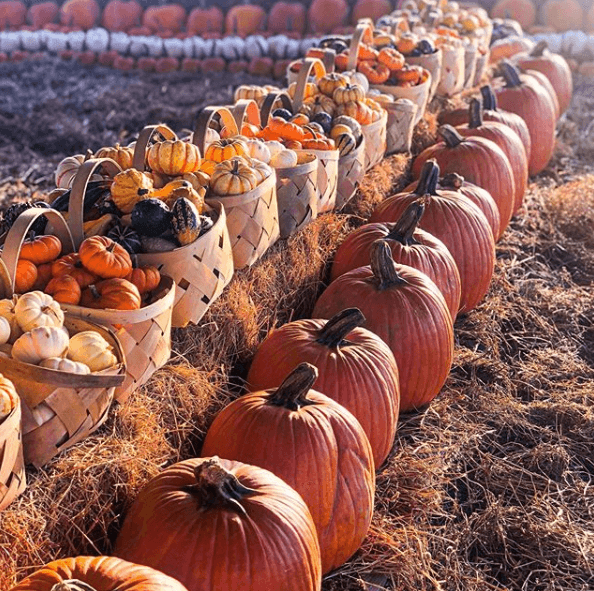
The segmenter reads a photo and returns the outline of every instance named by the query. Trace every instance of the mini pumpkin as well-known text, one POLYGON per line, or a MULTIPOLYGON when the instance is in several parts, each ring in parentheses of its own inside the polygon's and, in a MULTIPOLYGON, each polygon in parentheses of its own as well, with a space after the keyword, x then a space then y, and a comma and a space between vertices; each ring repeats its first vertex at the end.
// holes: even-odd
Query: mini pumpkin
POLYGON ((108 158, 113 160, 124 170, 131 169, 133 165, 133 159, 134 149, 128 146, 123 148, 118 142, 112 147, 103 147, 98 150, 94 156, 94 158, 108 158))
POLYGON ((49 326, 39 326, 27 332, 17 339, 12 348, 12 357, 22 362, 37 365, 44 359, 51 357, 62 357, 68 348, 69 337, 68 333, 63 327, 49 326))
POLYGON ((99 279, 97 275, 87 270, 80 260, 78 253, 73 253, 60 258, 51 264, 51 272, 53 277, 59 277, 63 275, 68 275, 75 278, 82 290, 99 279))
POLYGON ((12 413, 19 403, 19 398, 13 383, 1 374, 0 375, 0 424, 12 413))
POLYGON ((19 259, 17 263, 14 290, 17 293, 24 293, 32 289, 36 282, 38 274, 37 268, 33 262, 23 259, 19 259))
POLYGON ((0 345, 5 345, 9 341, 11 334, 11 326, 8 320, 4 317, 0 315, 0 345))
POLYGON ((217 165, 211 177, 210 187, 213 192, 218 195, 236 195, 248 192, 257 187, 257 177, 247 163, 244 158, 236 157, 217 165))
POLYGON ((293 150, 286 149, 279 152, 275 154, 271 160, 270 164, 275 168, 287 168, 296 166, 298 162, 298 158, 296 152, 293 150))
POLYGON ((76 374, 85 375, 90 374, 91 372, 90 368, 84 363, 60 357, 51 357, 40 361, 39 366, 48 369, 76 374))
POLYGON ((153 266, 144 266, 142 267, 134 268, 126 278, 126 280, 134 284, 137 288, 140 294, 142 295, 156 289, 160 282, 161 278, 159 270, 153 266))
POLYGON ((20 258, 30 261, 36 265, 39 265, 53 261, 60 255, 62 249, 62 245, 59 239, 55 236, 51 235, 35 237, 31 240, 26 240, 21 247, 20 258))
POLYGON ((85 268, 102 278, 122 278, 129 274, 132 268, 132 264, 129 253, 121 246, 109 238, 102 236, 94 236, 84 240, 80 246, 79 251, 80 259, 85 268))
POLYGON ((64 314, 59 305, 51 296, 40 291, 33 291, 19 297, 14 308, 16 319, 21 329, 26 332, 42 326, 59 327, 63 326, 64 314))
POLYGON ((356 141, 354 137, 349 131, 338 136, 335 140, 337 149, 339 150, 339 156, 342 157, 346 156, 354 151, 356 147, 356 141))
POLYGON ((342 74, 335 72, 324 75, 318 82, 319 91, 329 97, 332 97, 334 92, 338 88, 347 86, 349 82, 348 78, 342 74))
POLYGON ((54 278, 46 285, 44 292, 52 296, 56 302, 65 304, 78 305, 80 301, 82 291, 80 286, 76 279, 68 275, 62 275, 54 278))
POLYGON ((222 139, 212 142, 206 150, 205 159, 218 163, 228 160, 236 156, 249 156, 249 149, 244 140, 234 137, 235 138, 222 139))
POLYGON ((147 163, 152 170, 160 173, 172 176, 193 172, 200 169, 200 152, 197 146, 191 143, 180 140, 167 140, 162 142, 158 142, 152 145, 147 154, 147 163))
POLYGON ((73 361, 86 364, 92 372, 102 371, 118 363, 117 357, 114 355, 112 346, 96 331, 89 330, 78 333, 71 337, 68 346, 68 358, 73 361))
POLYGON ((130 213, 138 201, 149 197, 154 185, 152 178, 137 170, 132 168, 117 174, 114 178, 110 190, 112 199, 117 208, 124 214, 130 213))
POLYGON ((142 300, 137 287, 129 281, 121 278, 113 278, 102 281, 90 286, 83 292, 80 304, 85 307, 97 309, 131 310, 135 310, 140 308, 142 300))
POLYGON ((150 197, 162 199, 170 209, 178 198, 183 197, 191 201, 198 211, 198 213, 202 213, 204 206, 204 197, 206 193, 206 186, 199 186, 196 178, 195 184, 199 187, 197 191, 188 180, 181 179, 177 179, 170 182, 161 189, 152 192, 150 197))
POLYGON ((8 340, 9 343, 13 343, 19 337, 20 337, 23 331, 17 321, 16 316, 16 305, 20 296, 15 295, 10 299, 4 299, 0 300, 0 317, 5 319, 9 323, 10 329, 10 336, 8 340))

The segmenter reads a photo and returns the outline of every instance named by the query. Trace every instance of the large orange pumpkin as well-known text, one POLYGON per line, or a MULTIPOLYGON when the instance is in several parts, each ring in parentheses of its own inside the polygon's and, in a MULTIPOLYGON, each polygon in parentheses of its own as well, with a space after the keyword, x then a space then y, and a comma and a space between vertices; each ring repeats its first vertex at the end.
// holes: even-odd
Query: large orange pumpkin
POLYGON ((106 5, 103 11, 102 18, 102 24, 107 30, 116 32, 121 31, 127 31, 133 27, 139 26, 142 18, 143 10, 142 6, 135 0, 110 0, 106 5))
POLYGON ((261 6, 250 4, 242 4, 234 6, 228 10, 225 20, 225 28, 227 34, 236 35, 243 37, 247 37, 265 29, 266 17, 266 13, 261 6))
POLYGON ((374 334, 360 326, 366 321, 360 310, 353 308, 341 312, 328 321, 314 319, 291 322, 271 332, 257 350, 247 378, 250 390, 257 391, 279 386, 287 375, 301 362, 309 362, 317 367, 319 375, 315 385, 316 390, 339 402, 357 418, 368 437, 373 451, 375 465, 379 467, 386 458, 392 446, 395 434, 399 408, 399 386, 398 369, 393 355, 385 343, 374 334))
POLYGON ((536 20, 536 7, 532 0, 498 0, 491 10, 491 17, 504 19, 509 18, 513 19, 519 22, 521 26, 525 29, 533 25, 536 20))
POLYGON ((215 5, 208 8, 203 8, 199 7, 193 8, 188 17, 187 24, 187 31, 192 35, 196 35, 200 36, 206 34, 223 34, 224 15, 221 9, 215 5))
POLYGON ((581 30, 583 25, 583 10, 580 4, 577 0, 547 0, 541 8, 541 19, 545 26, 549 26, 560 32, 571 30, 581 30))
POLYGON ((93 28, 96 24, 99 18, 101 12, 98 3, 94 0, 68 0, 60 7, 60 21, 62 25, 78 28, 85 30, 93 28))
POLYGON ((395 263, 407 265, 423 272, 435 283, 442 293, 451 315, 454 320, 460 307, 461 285, 459 272, 454 260, 444 244, 432 235, 417 227, 424 212, 424 204, 420 201, 415 201, 409 205, 398 221, 391 223, 380 222, 363 225, 348 235, 335 254, 331 274, 332 281, 352 270, 369 264, 372 245, 378 239, 386 240, 390 246, 395 263))
POLYGON ((375 22, 381 17, 390 14, 393 9, 392 3, 388 0, 357 0, 352 10, 351 21, 353 25, 357 25, 358 19, 370 18, 375 22))
POLYGON ((275 34, 280 34, 295 33, 301 36, 305 33, 306 23, 306 10, 304 4, 297 2, 285 2, 281 1, 274 4, 271 9, 268 18, 268 31, 275 34))
POLYGON ((319 318, 329 318, 342 309, 357 305, 366 317, 365 327, 374 332, 385 341, 394 354, 400 372, 401 411, 409 411, 429 403, 440 391, 449 373, 453 356, 453 321, 442 294, 433 282, 423 273, 411 267, 394 263, 388 242, 381 240, 374 243, 370 258, 371 265, 353 270, 336 279, 323 293, 315 305, 313 316, 319 318))
POLYGON ((168 4, 160 6, 149 6, 144 12, 142 19, 142 25, 149 28, 156 33, 166 31, 170 31, 174 33, 180 32, 184 27, 186 20, 186 11, 184 7, 178 4, 168 4))
MULTIPOLYGON (((368 530, 372 515, 375 481, 373 457, 369 442, 359 422, 340 404, 312 389, 318 373, 317 368, 303 362, 275 389, 248 394, 234 401, 219 413, 208 431, 202 451, 204 455, 215 454, 264 467, 283 479, 301 495, 311 512, 318 534, 324 573, 339 567, 358 549, 368 530)), ((257 589, 278 589, 279 585, 257 589)))
POLYGON ((349 8, 345 0, 313 0, 308 10, 308 27, 311 32, 317 34, 323 34, 332 32, 332 30, 343 25, 347 19, 349 8))
POLYGON ((127 560, 150 566, 174 577, 192 591, 259 591, 281 589, 285 591, 319 591, 321 584, 320 551, 315 528, 310 512, 300 495, 274 474, 262 468, 217 458, 200 458, 183 461, 168 467, 142 489, 128 513, 116 543, 115 554, 127 560))
POLYGON ((46 1, 38 4, 34 4, 28 9, 27 16, 27 21, 35 30, 44 28, 48 24, 55 22, 59 13, 59 8, 56 2, 52 1, 46 1))
POLYGON ((174 579, 160 572, 148 567, 135 564, 113 557, 102 556, 96 557, 81 556, 74 558, 67 558, 51 562, 28 577, 15 586, 11 591, 52 591, 58 584, 60 591, 80 591, 81 587, 73 584, 80 582, 88 586, 81 588, 87 591, 91 589, 98 591, 187 591, 183 585, 174 579))
POLYGON ((445 244, 456 262, 461 277, 461 296, 460 311, 469 311, 480 302, 488 290, 495 264, 495 246, 492 232, 487 220, 480 210, 470 201, 465 201, 457 194, 437 189, 437 182, 439 175, 439 166, 433 161, 429 161, 425 164, 417 189, 412 193, 404 193, 388 198, 377 207, 370 218, 370 222, 396 222, 410 203, 423 196, 425 200, 425 212, 419 226, 439 239, 445 244))
POLYGON ((16 0, 6 0, 1 2, 0 3, 0 30, 4 30, 13 27, 19 27, 25 24, 27 12, 27 8, 23 2, 16 0))

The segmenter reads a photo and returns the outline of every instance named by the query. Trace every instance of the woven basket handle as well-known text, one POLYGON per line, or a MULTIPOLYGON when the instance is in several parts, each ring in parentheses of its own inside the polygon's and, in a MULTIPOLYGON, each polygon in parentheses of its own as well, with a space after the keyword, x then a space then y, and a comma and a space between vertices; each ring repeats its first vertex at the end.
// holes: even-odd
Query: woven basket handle
POLYGON ((336 51, 332 49, 328 48, 324 48, 323 53, 322 61, 326 71, 328 73, 334 72, 335 68, 336 51))
POLYGON ((326 73, 326 71, 323 63, 320 59, 314 58, 306 58, 301 65, 296 82, 296 86, 293 101, 293 112, 297 112, 304 102, 307 83, 312 72, 317 79, 322 78, 326 73))
POLYGON ((365 35, 370 31, 370 27, 363 24, 359 24, 356 28, 352 36, 350 46, 348 63, 347 70, 357 70, 357 62, 359 50, 359 47, 365 35))
POLYGON ((133 168, 134 168, 140 171, 145 171, 146 152, 149 144, 154 135, 158 133, 166 140, 178 140, 177 135, 167 126, 163 124, 145 126, 140 133, 135 146, 133 158, 133 168))
POLYGON ((260 114, 262 127, 266 127, 274 105, 277 100, 281 100, 283 107, 289 111, 293 111, 293 105, 289 95, 284 92, 268 93, 263 102, 260 114))
POLYGON ((225 127, 230 128, 232 132, 231 136, 239 135, 239 130, 234 117, 230 110, 226 107, 216 106, 210 106, 202 109, 198 116, 196 125, 192 140, 192 143, 198 147, 204 157, 206 150, 206 133, 213 118, 218 112, 225 127))
POLYGON ((239 132, 240 134, 244 124, 247 123, 260 127, 261 123, 260 109, 255 101, 251 99, 240 99, 233 106, 229 108, 235 120, 239 132))
POLYGON ((84 199, 89 181, 93 174, 100 168, 109 173, 111 177, 115 177, 118 173, 123 172, 121 168, 114 160, 106 158, 97 159, 93 158, 83 163, 80 167, 72 183, 68 212, 68 225, 77 250, 84 239, 84 199))
POLYGON ((17 265, 23 243, 33 223, 41 216, 45 216, 52 224, 54 233, 61 241, 64 255, 74 251, 74 244, 69 227, 64 218, 58 211, 51 209, 31 208, 20 214, 8 232, 0 258, 2 262, 0 266, 0 274, 4 288, 4 297, 13 297, 16 278, 17 265))

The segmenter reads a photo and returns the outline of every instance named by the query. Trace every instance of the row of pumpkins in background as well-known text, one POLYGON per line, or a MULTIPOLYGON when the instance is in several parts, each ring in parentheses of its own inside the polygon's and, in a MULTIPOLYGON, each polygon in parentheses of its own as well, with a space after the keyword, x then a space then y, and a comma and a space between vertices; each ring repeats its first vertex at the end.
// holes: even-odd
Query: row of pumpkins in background
MULTIPOLYGON (((291 322, 273 331, 258 348, 246 379, 251 392, 237 399, 221 411, 208 430, 202 452, 205 457, 187 460, 166 468, 141 490, 125 519, 115 545, 115 558, 82 558, 57 561, 13 589, 35 589, 39 580, 81 579, 93 583, 96 574, 126 581, 135 573, 147 588, 200 591, 240 587, 250 590, 284 588, 299 591, 319 591, 322 575, 342 565, 362 544, 372 517, 376 469, 385 461, 393 445, 399 412, 417 409, 429 403, 441 390, 453 361, 455 316, 472 310, 486 295, 495 266, 495 242, 521 207, 528 176, 542 171, 553 153, 556 121, 567 103, 567 71, 546 55, 541 61, 548 83, 533 74, 520 74, 509 62, 501 66, 505 84, 495 79, 467 109, 441 114, 440 141, 420 153, 412 164, 413 185, 379 204, 368 222, 350 234, 337 250, 331 272, 332 282, 321 295, 310 318, 291 322), (174 577, 179 583, 159 573, 124 561, 142 564, 174 577)), ((278 130, 298 134, 297 114, 276 113, 278 130)), ((318 86, 322 96, 325 83, 347 88, 335 74, 318 86)), ((79 589, 70 581, 65 589, 79 589)))

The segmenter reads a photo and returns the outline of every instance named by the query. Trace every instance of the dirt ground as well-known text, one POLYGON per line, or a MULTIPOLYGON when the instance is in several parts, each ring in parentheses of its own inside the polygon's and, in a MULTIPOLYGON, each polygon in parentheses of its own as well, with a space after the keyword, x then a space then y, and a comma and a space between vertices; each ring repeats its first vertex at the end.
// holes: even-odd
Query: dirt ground
MULTIPOLYGON (((485 303, 456 323, 456 357, 452 372, 440 396, 424 412, 402 416, 394 451, 378 473, 375 516, 369 535, 354 558, 324 581, 324 591, 390 590, 417 591, 591 591, 594 587, 594 216, 594 141, 586 131, 594 115, 594 85, 578 79, 572 108, 559 123, 557 151, 549 167, 530 184, 525 206, 498 244, 496 273, 485 303)), ((0 589, 5 590, 36 567, 54 558, 83 553, 109 553, 126 510, 143 484, 167 464, 199 454, 204 433, 216 411, 237 394, 254 351, 269 329, 291 319, 308 316, 327 279, 329 260, 346 233, 367 218, 376 203, 406 183, 409 158, 395 155, 368 173, 361 191, 344 214, 325 215, 290 240, 279 244, 252 270, 240 272, 197 328, 175 331, 173 361, 121 407, 98 433, 40 470, 28 470, 29 489, 0 516, 0 589)), ((51 188, 54 168, 62 156, 132 139, 144 124, 164 121, 176 129, 191 128, 195 111, 206 104, 225 104, 242 77, 222 75, 208 81, 183 74, 166 75, 125 74, 102 68, 89 69, 49 59, 35 64, 0 64, 0 201, 22 199, 51 188)), ((432 134, 432 126, 424 123, 415 143, 420 146, 432 134)))

